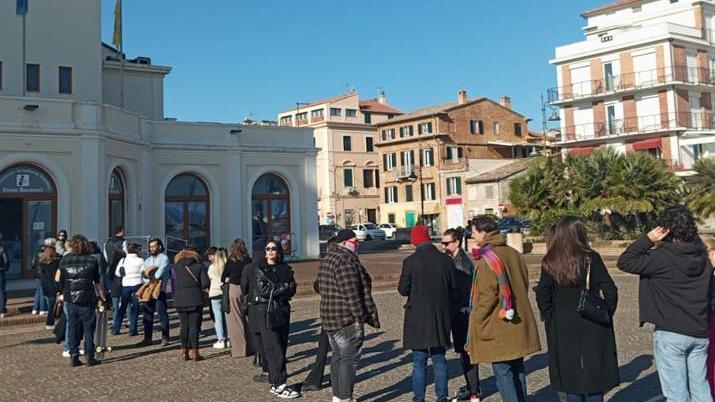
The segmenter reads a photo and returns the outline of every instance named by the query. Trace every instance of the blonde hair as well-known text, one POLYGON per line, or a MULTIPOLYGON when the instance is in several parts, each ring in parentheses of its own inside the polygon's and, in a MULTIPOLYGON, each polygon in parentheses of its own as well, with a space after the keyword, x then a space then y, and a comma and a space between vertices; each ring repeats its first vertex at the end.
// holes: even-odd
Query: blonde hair
POLYGON ((706 236, 708 237, 703 237, 703 242, 705 245, 708 252, 715 251, 715 237, 711 236, 706 236))
POLYGON ((214 275, 221 275, 224 271, 227 260, 226 253, 222 250, 218 250, 214 256, 214 261, 209 268, 209 272, 214 275))

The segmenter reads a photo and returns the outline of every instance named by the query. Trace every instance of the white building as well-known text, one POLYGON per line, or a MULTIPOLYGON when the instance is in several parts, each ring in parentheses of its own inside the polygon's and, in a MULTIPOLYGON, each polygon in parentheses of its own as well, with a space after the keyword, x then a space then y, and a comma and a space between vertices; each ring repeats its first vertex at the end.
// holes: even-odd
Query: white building
POLYGON ((697 158, 715 154, 715 121, 712 114, 712 95, 715 90, 715 1, 643 0, 620 0, 581 14, 585 21, 585 40, 555 48, 555 58, 550 62, 556 66, 558 87, 549 90, 549 101, 560 108, 561 138, 558 144, 565 153, 590 153, 593 148, 603 145, 611 146, 623 152, 642 151, 661 158, 676 171, 689 171, 697 158))
POLYGON ((250 125, 179 122, 163 118, 163 78, 172 69, 152 64, 148 57, 126 61, 122 74, 119 53, 100 42, 100 2, 95 0, 74 0, 31 2, 27 16, 23 66, 22 16, 15 15, 15 0, 0 0, 0 232, 12 258, 11 277, 26 276, 30 261, 43 239, 62 229, 103 241, 116 226, 125 225, 129 236, 154 236, 165 239, 173 249, 189 241, 201 248, 210 245, 226 246, 235 238, 244 238, 249 246, 258 238, 280 238, 287 253, 299 259, 319 256, 316 218, 316 152, 311 129, 250 125))

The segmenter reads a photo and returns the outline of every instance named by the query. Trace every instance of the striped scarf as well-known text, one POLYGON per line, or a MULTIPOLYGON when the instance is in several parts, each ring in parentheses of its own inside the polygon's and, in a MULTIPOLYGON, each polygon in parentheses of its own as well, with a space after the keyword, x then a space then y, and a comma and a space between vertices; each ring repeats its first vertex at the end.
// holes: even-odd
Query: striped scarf
MULTIPOLYGON (((515 313, 512 304, 512 293, 507 275, 502 261, 496 253, 492 250, 493 246, 489 244, 479 249, 476 259, 482 258, 496 276, 499 289, 500 310, 498 314, 500 318, 508 321, 513 319, 515 313)), ((470 295, 470 312, 477 304, 477 271, 475 268, 470 295)))

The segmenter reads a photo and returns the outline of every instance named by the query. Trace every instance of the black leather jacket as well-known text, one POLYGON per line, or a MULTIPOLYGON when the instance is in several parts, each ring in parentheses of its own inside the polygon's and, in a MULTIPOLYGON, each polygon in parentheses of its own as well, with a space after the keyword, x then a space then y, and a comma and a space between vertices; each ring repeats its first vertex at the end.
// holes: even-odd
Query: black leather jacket
POLYGON ((295 295, 297 287, 292 268, 288 264, 282 263, 272 266, 268 265, 265 261, 261 261, 253 266, 251 282, 249 289, 249 304, 254 305, 268 303, 272 293, 273 301, 281 305, 288 306, 291 298, 295 295))
POLYGON ((60 265, 60 285, 62 289, 64 301, 83 306, 95 306, 97 302, 97 297, 95 291, 95 283, 100 283, 99 267, 96 259, 88 254, 83 255, 69 254, 62 258, 60 265))

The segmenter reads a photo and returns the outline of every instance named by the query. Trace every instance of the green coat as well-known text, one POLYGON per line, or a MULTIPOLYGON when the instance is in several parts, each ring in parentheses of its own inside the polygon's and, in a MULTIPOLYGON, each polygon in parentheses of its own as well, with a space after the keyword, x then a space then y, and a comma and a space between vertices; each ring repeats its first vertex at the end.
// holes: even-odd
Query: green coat
POLYGON ((491 244, 495 253, 500 257, 505 267, 512 293, 512 304, 515 310, 515 318, 510 321, 499 319, 499 289, 496 277, 484 259, 479 259, 476 266, 477 282, 477 303, 470 312, 469 327, 469 341, 466 347, 472 364, 508 361, 524 357, 541 350, 538 331, 528 294, 529 281, 527 268, 520 254, 514 249, 506 245, 505 238, 496 231, 488 234, 486 239, 478 245, 482 247, 491 244))

